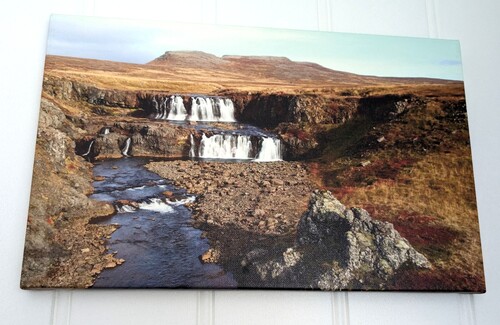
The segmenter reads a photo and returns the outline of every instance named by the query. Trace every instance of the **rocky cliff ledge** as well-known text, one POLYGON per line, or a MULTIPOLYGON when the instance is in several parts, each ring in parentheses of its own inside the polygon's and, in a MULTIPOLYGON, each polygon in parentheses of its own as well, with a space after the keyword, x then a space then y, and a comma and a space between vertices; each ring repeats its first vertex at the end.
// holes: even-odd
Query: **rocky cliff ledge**
POLYGON ((112 226, 103 226, 88 224, 92 218, 111 214, 115 211, 111 205, 91 200, 86 196, 92 192, 92 165, 75 154, 75 143, 72 139, 82 136, 85 132, 73 124, 55 103, 43 98, 41 104, 38 134, 36 146, 31 196, 28 220, 21 287, 25 288, 54 287, 87 287, 93 284, 93 277, 106 267, 112 267, 121 262, 114 258, 112 254, 107 254, 104 244, 105 237, 110 235, 116 228, 112 226))

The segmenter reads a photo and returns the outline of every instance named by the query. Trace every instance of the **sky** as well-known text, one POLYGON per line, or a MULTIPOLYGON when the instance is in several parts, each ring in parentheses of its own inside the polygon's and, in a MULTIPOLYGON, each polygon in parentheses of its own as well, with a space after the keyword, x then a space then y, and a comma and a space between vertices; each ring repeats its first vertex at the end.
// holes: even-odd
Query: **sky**
POLYGON ((366 75, 401 77, 426 77, 457 80, 463 80, 459 41, 418 38, 291 30, 176 23, 155 21, 142 21, 54 15, 51 19, 47 49, 48 54, 136 63, 146 63, 158 57, 167 51, 183 51, 196 50, 220 56, 230 55, 284 56, 295 61, 314 62, 331 69, 366 75))

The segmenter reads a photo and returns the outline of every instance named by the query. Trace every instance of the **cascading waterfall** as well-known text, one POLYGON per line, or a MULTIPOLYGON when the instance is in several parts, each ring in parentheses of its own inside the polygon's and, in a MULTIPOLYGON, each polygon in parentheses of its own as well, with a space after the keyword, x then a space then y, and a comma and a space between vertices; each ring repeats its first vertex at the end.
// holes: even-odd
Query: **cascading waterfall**
POLYGON ((212 98, 196 97, 191 97, 191 114, 189 118, 190 121, 217 121, 214 110, 214 102, 212 98))
POLYGON ((196 157, 196 153, 195 151, 196 145, 194 139, 193 134, 190 134, 190 146, 189 157, 196 157))
POLYGON ((216 103, 217 107, 219 108, 220 116, 219 121, 222 122, 235 122, 234 113, 234 106, 233 101, 227 98, 223 99, 224 98, 217 98, 216 103))
POLYGON ((178 121, 183 121, 187 120, 191 121, 214 122, 235 122, 234 113, 234 104, 229 98, 195 96, 191 97, 191 110, 189 115, 184 105, 183 98, 178 95, 171 95, 173 96, 163 98, 159 97, 153 97, 152 101, 155 113, 153 118, 160 119, 178 121))
POLYGON ((169 100, 169 113, 167 117, 168 120, 172 120, 181 121, 185 120, 187 116, 187 112, 184 106, 182 97, 178 96, 171 96, 169 100))
POLYGON ((251 137, 247 135, 217 134, 208 137, 203 133, 198 152, 198 157, 203 158, 228 159, 252 159, 251 152, 252 146, 251 137))
POLYGON ((99 132, 100 135, 106 135, 110 133, 110 128, 108 127, 103 127, 99 132))
POLYGON ((281 141, 276 138, 266 137, 262 139, 261 148, 257 157, 256 161, 278 161, 282 160, 282 156, 281 141))
POLYGON ((253 160, 262 162, 267 161, 278 161, 282 160, 281 143, 278 138, 266 137, 262 137, 260 141, 255 136, 236 134, 215 134, 211 136, 203 134, 197 148, 193 135, 190 135, 191 148, 189 154, 190 157, 217 159, 228 159, 253 160), (255 148, 252 138, 258 148, 255 148))
POLYGON ((122 154, 127 157, 129 156, 129 151, 131 142, 131 138, 127 138, 127 139, 124 146, 123 151, 122 149, 122 154))
POLYGON ((89 145, 87 152, 86 151, 83 155, 82 153, 82 157, 88 156, 90 153, 93 145, 95 141, 96 140, 92 140, 89 145))

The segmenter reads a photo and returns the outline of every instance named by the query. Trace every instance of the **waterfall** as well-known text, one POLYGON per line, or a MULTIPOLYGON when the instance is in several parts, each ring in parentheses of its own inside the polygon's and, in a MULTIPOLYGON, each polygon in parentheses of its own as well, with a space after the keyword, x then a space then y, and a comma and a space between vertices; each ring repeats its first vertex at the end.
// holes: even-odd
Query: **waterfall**
POLYGON ((217 105, 219 109, 220 114, 219 121, 222 122, 235 122, 234 113, 234 106, 233 102, 229 99, 228 98, 224 99, 220 98, 217 98, 217 105))
POLYGON ((196 97, 191 97, 191 115, 189 119, 191 121, 217 121, 216 115, 214 111, 214 102, 212 98, 196 97))
POLYGON ((196 157, 195 147, 196 147, 195 141, 193 135, 194 134, 190 134, 190 146, 189 157, 196 157))
POLYGON ((99 134, 104 135, 106 135, 110 133, 110 128, 108 127, 103 127, 99 132, 99 134))
POLYGON ((125 141, 125 145, 122 151, 122 154, 125 156, 130 156, 128 155, 129 151, 131 142, 131 138, 127 138, 126 143, 125 141))
POLYGON ((91 150, 92 147, 95 141, 96 140, 92 140, 90 143, 90 144, 86 153, 82 154, 82 157, 84 157, 90 154, 91 150))
POLYGON ((191 146, 189 154, 190 157, 217 159, 238 159, 245 160, 250 159, 261 162, 270 161, 278 161, 282 160, 282 149, 280 139, 266 136, 259 139, 255 136, 238 134, 216 134, 209 136, 203 133, 198 148, 193 135, 190 135, 190 142, 191 146))
POLYGON ((252 146, 251 137, 247 135, 216 134, 208 137, 203 133, 197 156, 201 158, 230 159, 252 159, 251 152, 252 146))
POLYGON ((169 113, 167 119, 170 120, 182 121, 186 119, 187 115, 187 112, 184 106, 183 100, 181 96, 171 96, 169 100, 169 113))
POLYGON ((281 140, 274 138, 268 137, 264 137, 262 141, 261 148, 257 157, 256 161, 278 161, 282 160, 281 140))
POLYGON ((234 113, 234 105, 231 99, 225 98, 215 97, 195 96, 191 97, 191 109, 189 115, 184 105, 183 98, 179 95, 172 95, 172 96, 163 98, 163 97, 156 96, 152 98, 152 102, 154 113, 153 115, 154 119, 160 119, 178 121, 183 121, 187 120, 192 121, 215 122, 235 122, 234 113))

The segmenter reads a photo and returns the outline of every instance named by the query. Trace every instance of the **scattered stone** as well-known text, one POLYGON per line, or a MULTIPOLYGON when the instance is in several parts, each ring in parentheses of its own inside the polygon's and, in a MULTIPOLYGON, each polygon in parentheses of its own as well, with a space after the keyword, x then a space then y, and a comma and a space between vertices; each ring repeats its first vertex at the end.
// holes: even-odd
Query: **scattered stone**
POLYGON ((82 254, 83 253, 87 253, 90 252, 90 248, 85 248, 81 249, 82 254))
POLYGON ((366 161, 362 161, 360 164, 361 167, 365 167, 371 164, 371 161, 367 160, 366 161))
POLYGON ((171 191, 164 191, 163 194, 164 195, 168 198, 172 198, 174 195, 175 194, 171 191))
POLYGON ((200 260, 204 263, 217 263, 220 257, 220 252, 217 250, 213 248, 211 248, 208 250, 200 256, 200 260))
POLYGON ((115 261, 111 261, 109 262, 103 267, 108 268, 113 268, 117 266, 117 263, 115 261))
POLYGON ((94 181, 103 181, 107 178, 106 177, 102 176, 94 176, 94 181))

